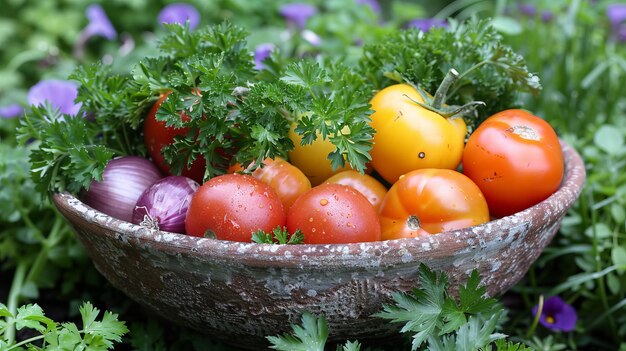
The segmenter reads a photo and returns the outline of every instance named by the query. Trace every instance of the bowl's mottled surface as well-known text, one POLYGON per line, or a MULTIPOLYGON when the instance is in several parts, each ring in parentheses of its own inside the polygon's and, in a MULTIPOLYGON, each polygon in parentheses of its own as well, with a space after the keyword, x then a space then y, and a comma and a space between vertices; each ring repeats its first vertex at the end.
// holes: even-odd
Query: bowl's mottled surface
POLYGON ((554 236, 564 215, 579 195, 585 179, 584 163, 574 149, 562 143, 566 167, 564 180, 558 191, 544 201, 522 212, 475 227, 418 238, 356 244, 310 245, 266 245, 212 240, 152 230, 112 218, 87 206, 69 194, 56 194, 54 201, 61 212, 73 226, 99 271, 116 287, 138 302, 166 318, 234 344, 256 348, 264 336, 289 330, 289 324, 297 322, 304 310, 327 316, 331 338, 362 339, 388 335, 395 330, 385 321, 370 316, 390 300, 390 292, 407 291, 418 285, 418 265, 423 262, 433 269, 446 271, 453 286, 462 283, 473 269, 477 268, 491 295, 502 293, 519 281, 554 236))

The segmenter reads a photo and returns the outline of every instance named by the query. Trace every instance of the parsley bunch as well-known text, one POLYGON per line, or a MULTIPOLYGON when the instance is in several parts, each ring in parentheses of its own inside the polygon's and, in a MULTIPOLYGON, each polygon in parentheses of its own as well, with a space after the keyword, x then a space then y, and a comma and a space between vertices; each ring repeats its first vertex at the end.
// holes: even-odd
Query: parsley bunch
POLYGON ((466 22, 459 22, 449 18, 449 28, 432 28, 426 33, 416 29, 393 32, 378 42, 366 44, 359 65, 359 70, 368 80, 374 89, 381 89, 394 83, 409 82, 433 94, 450 69, 454 69, 461 74, 449 91, 446 103, 450 105, 462 105, 474 101, 483 101, 487 107, 475 110, 474 114, 466 116, 474 119, 474 125, 496 112, 517 106, 520 93, 527 92, 537 94, 541 88, 538 76, 529 72, 523 57, 503 42, 503 38, 490 24, 488 20, 472 18, 466 22))
POLYGON ((65 191, 76 193, 90 184, 92 180, 101 180, 104 167, 111 158, 122 155, 147 156, 142 135, 143 120, 148 110, 162 94, 169 94, 155 117, 170 127, 187 129, 188 133, 177 137, 161 151, 173 174, 180 174, 181 170, 199 157, 206 158, 205 180, 225 172, 230 164, 237 162, 243 165, 260 164, 267 157, 285 156, 294 146, 287 134, 292 127, 303 136, 303 143, 310 143, 319 136, 332 142, 337 148, 329 157, 336 168, 349 162, 355 169, 363 171, 369 159, 373 130, 369 125, 369 100, 371 96, 362 76, 340 60, 280 57, 276 54, 266 61, 269 71, 256 71, 253 64, 253 55, 247 47, 247 31, 228 22, 192 31, 177 24, 166 25, 168 32, 158 43, 160 56, 141 59, 128 74, 111 74, 109 67, 102 65, 81 66, 69 77, 79 83, 77 102, 83 103, 78 117, 67 116, 46 106, 35 106, 25 117, 19 129, 20 139, 23 143, 36 138, 40 146, 30 155, 34 179, 41 193, 65 191))

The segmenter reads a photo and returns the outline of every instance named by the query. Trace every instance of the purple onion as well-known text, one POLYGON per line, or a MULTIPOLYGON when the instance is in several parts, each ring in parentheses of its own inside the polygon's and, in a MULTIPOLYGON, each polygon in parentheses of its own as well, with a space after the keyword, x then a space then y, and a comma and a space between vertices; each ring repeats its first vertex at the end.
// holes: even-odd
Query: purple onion
POLYGON ((188 209, 193 195, 199 187, 198 183, 188 177, 172 175, 161 179, 150 186, 141 194, 134 208, 131 222, 154 229, 184 234, 185 232, 185 221, 188 209))
POLYGON ((131 222, 134 208, 141 194, 151 185, 163 177, 158 168, 150 161, 144 158, 136 156, 123 156, 109 161, 104 170, 102 182, 92 181, 88 190, 82 194, 81 198, 84 203, 104 213, 121 220, 131 222))

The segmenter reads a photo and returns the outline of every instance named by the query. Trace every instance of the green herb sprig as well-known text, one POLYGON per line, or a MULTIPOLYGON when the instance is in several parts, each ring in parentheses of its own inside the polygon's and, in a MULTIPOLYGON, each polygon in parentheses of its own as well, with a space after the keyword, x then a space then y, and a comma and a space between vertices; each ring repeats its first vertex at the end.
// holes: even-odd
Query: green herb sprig
POLYGON ((408 82, 418 86, 433 94, 451 68, 459 72, 459 77, 449 91, 445 103, 452 105, 462 105, 474 101, 483 101, 487 106, 467 115, 475 125, 494 113, 508 108, 519 107, 521 93, 531 93, 536 94, 542 89, 538 76, 530 72, 526 65, 524 58, 503 42, 503 37, 491 25, 489 20, 472 18, 464 23, 449 18, 449 28, 432 28, 426 33, 416 29, 394 32, 378 42, 365 44, 363 55, 359 63, 359 70, 369 81, 374 89, 381 89, 391 84, 408 82))
POLYGON ((262 230, 253 233, 251 238, 252 242, 263 244, 302 244, 304 241, 304 235, 300 229, 296 230, 292 235, 287 231, 286 227, 280 227, 275 228, 271 233, 267 233, 262 230))
MULTIPOLYGON (((77 117, 64 115, 46 106, 35 106, 24 118, 19 131, 21 143, 36 139, 40 146, 30 155, 34 179, 40 192, 46 194, 62 191, 76 192, 89 187, 92 180, 101 181, 104 168, 112 157, 124 155, 146 156, 142 130, 144 116, 158 98, 167 92, 167 97, 155 117, 171 128, 185 128, 186 133, 175 137, 173 142, 163 148, 162 153, 172 172, 178 174, 200 157, 207 159, 204 180, 226 172, 229 165, 236 162, 245 166, 261 164, 263 159, 286 155, 295 145, 287 135, 294 124, 303 138, 302 144, 311 143, 318 135, 331 141, 337 149, 328 156, 334 167, 341 167, 347 162, 362 172, 369 158, 373 131, 369 124, 369 92, 363 79, 353 68, 337 60, 315 61, 311 59, 273 57, 284 65, 272 74, 263 74, 253 68, 253 56, 246 45, 247 31, 228 22, 191 31, 188 27, 173 24, 165 26, 168 32, 157 44, 162 55, 141 59, 127 75, 111 74, 109 67, 99 64, 80 67, 69 77, 79 83, 77 102, 83 103, 77 117)), ((276 66, 269 58, 268 66, 276 66)))
POLYGON ((121 342, 121 337, 129 331, 124 322, 117 320, 119 315, 106 311, 98 321, 100 311, 87 301, 79 309, 82 320, 82 329, 78 328, 76 324, 68 322, 60 323, 46 317, 42 308, 36 304, 30 304, 19 307, 14 316, 5 305, 0 304, 0 337, 8 328, 16 328, 17 330, 30 329, 40 334, 25 340, 14 343, 0 338, 0 349, 8 351, 13 350, 94 350, 109 350, 114 348, 114 343, 121 342))

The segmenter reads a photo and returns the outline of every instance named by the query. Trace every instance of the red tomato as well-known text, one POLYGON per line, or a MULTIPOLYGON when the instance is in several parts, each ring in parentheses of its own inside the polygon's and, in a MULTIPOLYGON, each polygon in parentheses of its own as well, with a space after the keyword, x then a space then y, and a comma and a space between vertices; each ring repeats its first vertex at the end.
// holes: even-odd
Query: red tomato
POLYGON ((485 223, 490 220, 487 203, 479 188, 468 177, 454 170, 442 169, 421 169, 406 173, 388 190, 379 210, 383 240, 405 238, 450 231, 485 223))
MULTIPOLYGON (((163 94, 152 107, 145 119, 144 124, 144 141, 150 156, 155 164, 166 174, 171 174, 169 165, 166 162, 161 152, 163 147, 173 142, 175 136, 185 134, 189 131, 185 128, 179 128, 167 127, 165 122, 156 120, 156 114, 161 105, 170 92, 163 94)), ((203 181, 206 166, 206 162, 203 157, 199 157, 192 163, 191 167, 183 169, 181 175, 186 176, 200 183, 203 181)), ((188 117, 181 113, 181 117, 184 121, 188 117)))
MULTIPOLYGON (((264 166, 256 169, 251 175, 256 178, 268 184, 278 195, 281 200, 286 212, 299 196, 311 189, 311 183, 305 174, 296 167, 278 156, 276 159, 266 158, 263 162, 264 166)), ((237 164, 229 168, 228 172, 230 173, 242 171, 241 166, 237 164)))
POLYGON ((214 236, 218 239, 245 242, 251 242, 252 233, 261 230, 269 233, 278 226, 285 227, 285 215, 282 204, 277 194, 265 183, 249 175, 233 174, 227 174, 212 178, 200 186, 192 198, 187 215, 185 225, 187 234, 194 236, 214 236))
POLYGON ((378 210, 387 191, 387 188, 375 178, 369 175, 360 173, 353 170, 348 170, 336 174, 327 179, 324 183, 342 184, 353 188, 358 191, 367 198, 377 211, 378 210))
POLYGON ((497 113, 481 123, 469 138, 463 154, 463 172, 474 181, 483 192, 493 216, 500 217, 516 213, 544 200, 557 190, 564 175, 564 161, 558 137, 553 128, 544 120, 527 111, 516 109, 512 109, 497 113))
POLYGON ((304 243, 311 244, 348 243, 377 241, 381 239, 380 223, 376 211, 366 198, 353 188, 338 184, 323 184, 313 188, 299 197, 289 209, 287 217, 287 228, 290 233, 294 233, 299 228, 304 235, 304 243))

